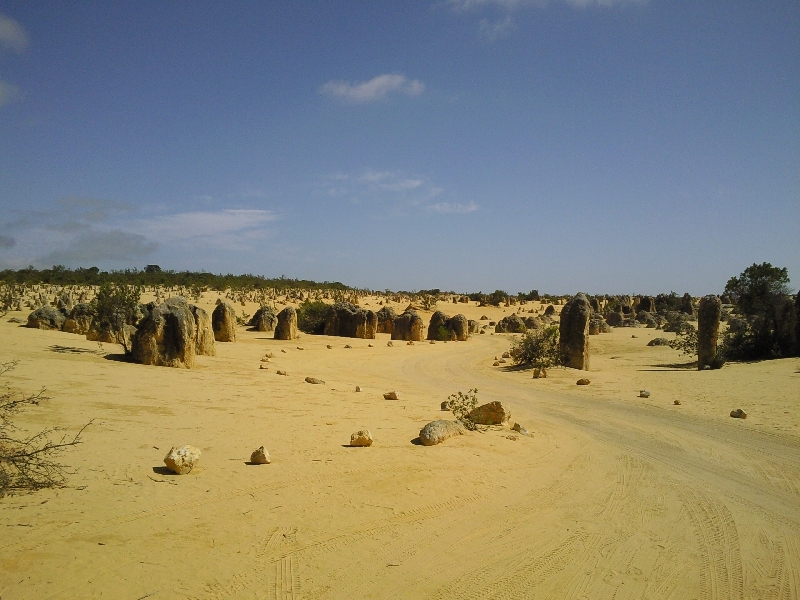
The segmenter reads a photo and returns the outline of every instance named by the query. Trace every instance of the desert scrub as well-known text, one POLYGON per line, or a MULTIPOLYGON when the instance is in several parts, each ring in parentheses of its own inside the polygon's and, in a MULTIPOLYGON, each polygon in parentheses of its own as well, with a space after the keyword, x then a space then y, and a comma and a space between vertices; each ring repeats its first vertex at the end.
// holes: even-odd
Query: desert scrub
POLYGON ((522 336, 513 340, 509 353, 515 364, 530 366, 535 368, 546 369, 559 365, 561 361, 559 346, 559 327, 554 326, 526 331, 522 336))
POLYGON ((466 429, 473 431, 477 430, 478 427, 469 415, 471 411, 477 407, 477 388, 473 388, 464 393, 460 391, 449 396, 447 400, 448 407, 456 419, 463 424, 466 429))
MULTIPOLYGON (((44 389, 34 394, 25 394, 13 391, 7 383, 0 393, 0 498, 11 492, 30 491, 63 486, 70 471, 57 460, 65 450, 81 443, 81 435, 91 421, 85 425, 73 436, 66 435, 63 428, 57 427, 48 428, 30 436, 18 434, 18 429, 13 423, 14 418, 25 409, 49 399, 44 389)), ((18 363, 14 361, 0 363, 0 376, 14 369, 18 363)))
POLYGON ((324 334, 325 324, 332 310, 332 306, 322 301, 313 301, 307 300, 300 304, 297 309, 298 329, 306 333, 313 334, 324 334))
POLYGON ((679 351, 682 355, 686 355, 692 357, 697 356, 698 344, 698 338, 697 329, 688 323, 684 323, 677 333, 675 339, 669 341, 668 345, 672 348, 679 351))

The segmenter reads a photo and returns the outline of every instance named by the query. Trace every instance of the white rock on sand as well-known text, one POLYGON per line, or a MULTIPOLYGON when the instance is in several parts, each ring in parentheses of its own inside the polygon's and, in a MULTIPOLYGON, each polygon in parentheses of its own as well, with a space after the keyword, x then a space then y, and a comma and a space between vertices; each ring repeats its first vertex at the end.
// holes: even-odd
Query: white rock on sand
POLYGON ((465 428, 458 421, 440 420, 436 420, 425 425, 419 434, 420 441, 425 446, 430 446, 438 444, 454 436, 465 434, 465 428))
POLYGON ((360 430, 360 431, 353 433, 350 440, 350 446, 359 447, 368 447, 372 445, 373 439, 369 430, 360 430))
POLYGON ((190 445, 185 445, 179 448, 172 447, 164 459, 164 462, 168 469, 177 474, 182 475, 190 473, 196 466, 199 461, 201 453, 200 449, 190 445))

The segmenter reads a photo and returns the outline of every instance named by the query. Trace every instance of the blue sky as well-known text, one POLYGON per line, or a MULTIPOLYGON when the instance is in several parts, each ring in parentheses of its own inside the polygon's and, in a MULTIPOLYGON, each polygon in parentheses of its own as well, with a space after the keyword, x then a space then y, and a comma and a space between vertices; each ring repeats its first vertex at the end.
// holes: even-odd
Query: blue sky
POLYGON ((0 2, 0 268, 61 265, 124 268, 156 263, 163 267, 332 280, 374 289, 539 290, 553 293, 720 292, 728 279, 756 261, 786 266, 797 289, 800 269, 800 3, 637 0, 452 0, 380 2, 0 2))

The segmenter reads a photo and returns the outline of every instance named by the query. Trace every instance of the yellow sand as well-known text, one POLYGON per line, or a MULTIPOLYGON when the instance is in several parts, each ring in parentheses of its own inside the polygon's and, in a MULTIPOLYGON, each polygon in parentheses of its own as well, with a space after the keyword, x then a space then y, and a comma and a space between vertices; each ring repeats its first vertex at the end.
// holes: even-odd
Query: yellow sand
MULTIPOLYGON (((591 371, 551 369, 546 380, 533 380, 530 373, 491 365, 509 347, 511 335, 474 335, 468 342, 387 344, 388 334, 369 341, 304 335, 297 342, 274 341, 269 334, 239 330, 237 343, 217 344, 217 357, 198 357, 194 371, 145 366, 119 361, 120 348, 64 333, 33 330, 6 322, 11 313, 0 322, 0 361, 21 360, 6 378, 14 388, 34 392, 44 385, 52 399, 25 412, 16 422, 27 431, 63 424, 73 432, 93 418, 81 444, 63 457, 74 470, 66 488, 0 499, 0 599, 55 598, 275 598, 618 598, 771 598, 786 600, 800 597, 800 359, 729 365, 716 372, 696 372, 674 349, 645 346, 655 336, 672 336, 649 329, 621 329, 591 338, 591 371), (502 400, 533 437, 496 427, 429 447, 412 444, 423 424, 450 415, 438 409, 449 394, 476 387, 480 401, 502 400), (193 444, 202 450, 201 468, 186 476, 165 475, 162 461, 171 445, 193 444), (352 432, 369 428, 376 442, 369 448, 347 448, 352 432), (248 466, 249 453, 263 444, 273 457, 270 465, 248 466), (749 413, 745 421, 728 417, 736 407, 749 413), (382 393, 396 389, 400 401, 384 401, 382 393), (265 352, 276 354, 266 369, 259 369, 265 352), (324 380, 326 385, 305 384, 307 375, 324 380), (574 385, 582 375, 591 378, 590 386, 574 385), (640 389, 649 389, 650 399, 637 398, 640 389)), ((517 309, 440 304, 447 313, 498 320, 517 309)), ((201 301, 210 310, 216 297, 210 294, 201 301)))

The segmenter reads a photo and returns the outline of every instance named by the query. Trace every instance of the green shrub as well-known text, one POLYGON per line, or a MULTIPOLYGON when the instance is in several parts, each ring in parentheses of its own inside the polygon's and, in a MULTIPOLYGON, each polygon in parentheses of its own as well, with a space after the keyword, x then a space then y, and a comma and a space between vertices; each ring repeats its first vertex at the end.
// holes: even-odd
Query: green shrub
POLYGON ((697 356, 698 340, 697 329, 685 322, 680 328, 674 340, 669 341, 668 345, 672 348, 679 351, 682 355, 693 356, 697 356))
POLYGON ((306 300, 297 308, 298 329, 306 333, 319 335, 324 333, 325 324, 333 307, 320 300, 313 301, 306 300))
POLYGON ((447 400, 448 406, 455 418, 459 421, 469 430, 474 431, 478 429, 477 424, 471 419, 469 415, 472 410, 477 407, 478 402, 477 397, 478 388, 472 388, 466 393, 458 392, 449 396, 447 400))
POLYGON ((544 328, 529 330, 520 337, 513 340, 511 348, 509 352, 513 361, 517 364, 528 365, 533 367, 546 369, 560 364, 559 337, 559 329, 557 325, 544 328))
POLYGON ((440 325, 436 333, 436 339, 440 341, 450 341, 453 337, 453 332, 444 325, 440 325))

